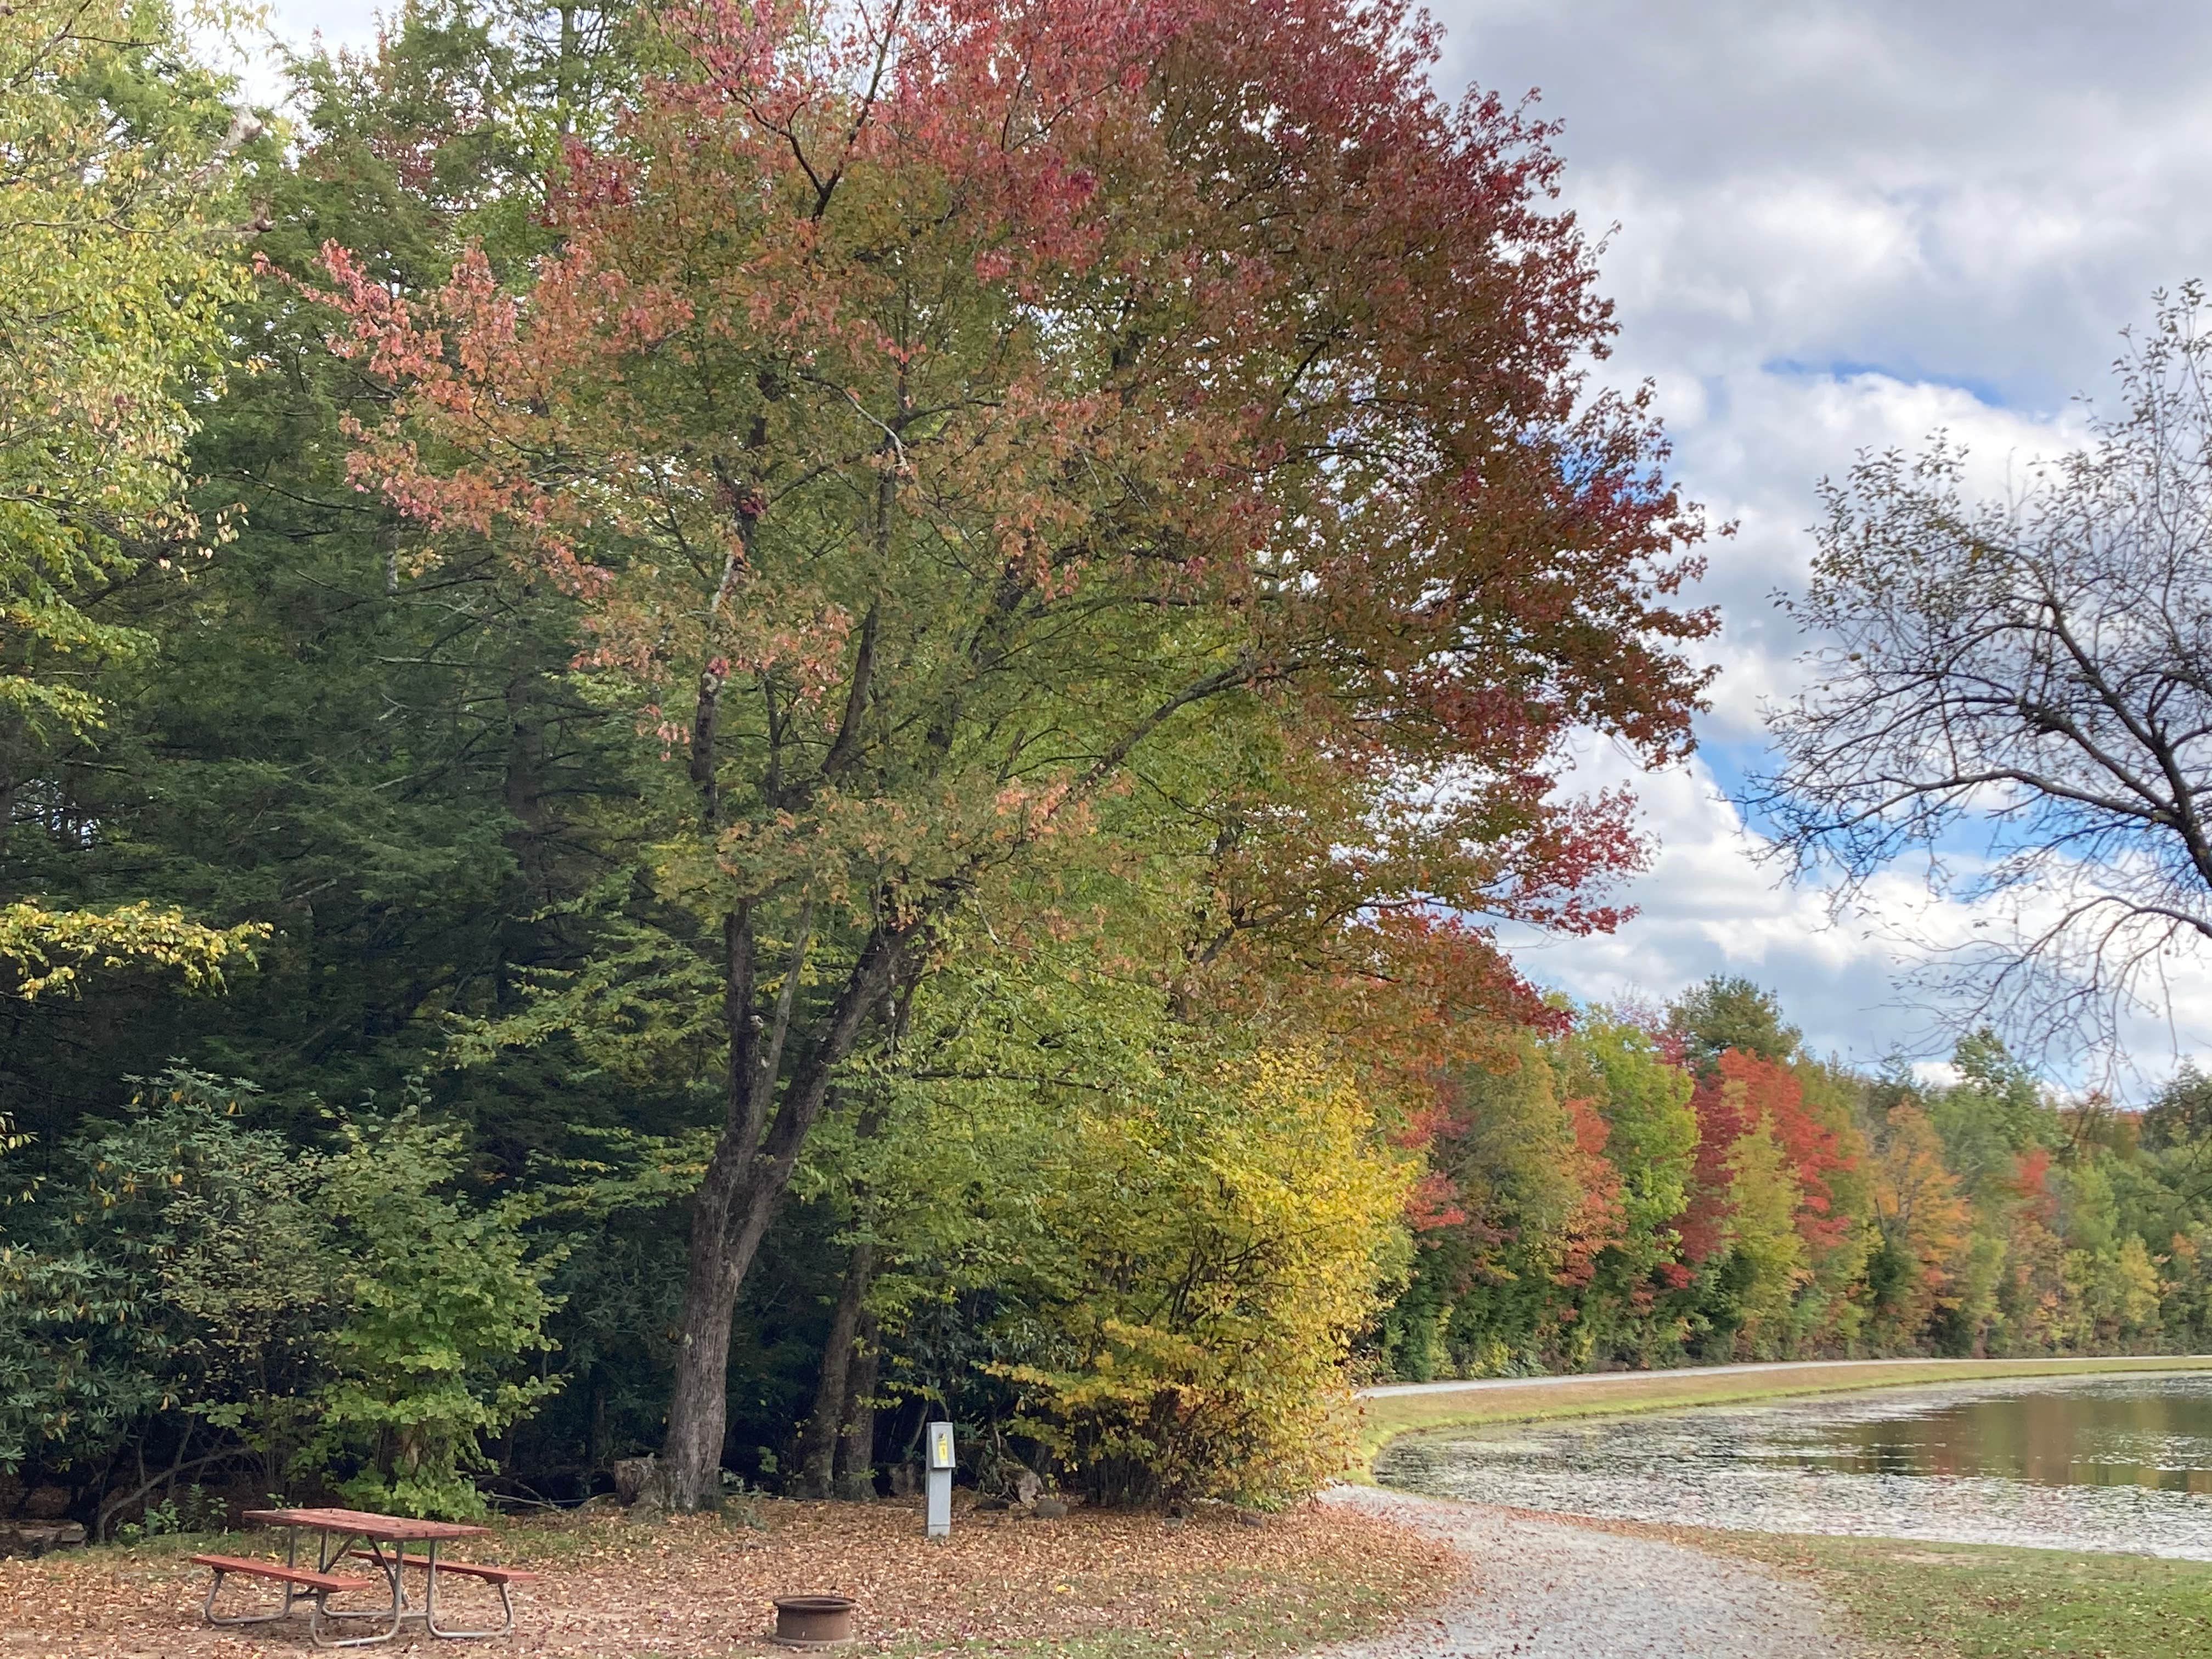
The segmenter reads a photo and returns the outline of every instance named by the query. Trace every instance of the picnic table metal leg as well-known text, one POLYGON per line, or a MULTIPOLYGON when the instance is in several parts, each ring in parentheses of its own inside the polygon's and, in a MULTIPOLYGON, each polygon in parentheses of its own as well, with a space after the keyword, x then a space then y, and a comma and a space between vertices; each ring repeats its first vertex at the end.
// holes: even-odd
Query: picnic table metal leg
POLYGON ((381 1644, 395 1639, 400 1632, 406 1614, 395 1592, 393 1602, 388 1611, 389 1627, 361 1636, 343 1638, 327 1637, 324 1634, 325 1623, 342 1620, 383 1619, 388 1615, 381 1610, 356 1612, 328 1610, 323 1595, 316 1595, 310 1607, 310 1638, 317 1647, 340 1648, 381 1644))
MULTIPOLYGON (((399 1634, 407 1614, 400 1569, 404 1563, 404 1544, 396 1544, 397 1559, 387 1561, 374 1539, 364 1538, 370 1558, 385 1575, 391 1588, 391 1601, 387 1609, 329 1610, 325 1596, 316 1595, 310 1611, 310 1639, 317 1647, 338 1648, 380 1644, 393 1640, 399 1634), (359 1637, 326 1638, 322 1629, 324 1623, 350 1620, 381 1620, 389 1619, 388 1628, 359 1637)), ((332 1533, 321 1533, 319 1556, 327 1571, 330 1560, 343 1559, 355 1534, 337 1534, 337 1548, 332 1550, 332 1533)))
MULTIPOLYGON (((371 1560, 392 1588, 395 1605, 404 1607, 404 1592, 400 1589, 401 1577, 394 1562, 386 1559, 375 1540, 360 1536, 364 1550, 351 1547, 358 1534, 324 1532, 319 1534, 318 1571, 328 1572, 350 1556, 371 1560)), ((385 1610, 339 1611, 328 1614, 334 1619, 382 1618, 385 1610)), ((395 1551, 404 1558, 404 1544, 395 1544, 395 1551)))
POLYGON ((213 1568, 209 1590, 203 1604, 203 1620, 209 1626, 228 1627, 272 1623, 289 1618, 299 1593, 295 1586, 287 1583, 283 1586, 283 1599, 277 1610, 261 1613, 234 1615, 217 1615, 213 1609, 227 1575, 227 1569, 213 1568))
POLYGON ((397 1607, 392 1611, 389 1628, 362 1636, 344 1638, 325 1637, 323 1626, 329 1620, 347 1617, 380 1617, 381 1614, 333 1613, 323 1606, 323 1597, 318 1595, 310 1607, 310 1637, 314 1645, 325 1648, 339 1648, 381 1644, 393 1640, 400 1632, 404 1615, 397 1607))
POLYGON ((441 1628, 436 1622, 436 1585, 437 1580, 436 1541, 431 1540, 426 1562, 428 1583, 425 1594, 425 1626, 429 1634, 437 1638, 458 1640, 494 1638, 511 1632, 515 1624, 509 1584, 502 1579, 495 1582, 501 1604, 503 1622, 497 1629, 465 1630, 441 1628))

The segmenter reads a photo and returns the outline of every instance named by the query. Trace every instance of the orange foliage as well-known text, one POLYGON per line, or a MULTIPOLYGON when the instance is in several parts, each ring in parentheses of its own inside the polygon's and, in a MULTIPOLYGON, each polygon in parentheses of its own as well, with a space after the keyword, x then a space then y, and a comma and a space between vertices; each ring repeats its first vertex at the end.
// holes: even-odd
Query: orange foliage
POLYGON ((1594 1279, 1598 1254, 1623 1237, 1624 1218, 1621 1176, 1604 1154, 1610 1129, 1592 1100, 1573 1097, 1563 1103, 1573 1134, 1572 1176, 1582 1196, 1562 1233, 1560 1261, 1553 1275, 1556 1284, 1578 1289, 1594 1279))
POLYGON ((1909 1102, 1893 1106, 1887 1115, 1887 1133, 1875 1163, 1873 1192, 1876 1219, 1893 1249, 1900 1252, 1912 1268, 1912 1279, 1895 1297, 1887 1316, 1902 1332, 1916 1332, 1936 1307, 1949 1305, 1952 1284, 1972 1226, 1972 1213, 1957 1181, 1945 1164, 1941 1139, 1925 1112, 1909 1102))
POLYGON ((1699 1134, 1689 1206, 1678 1222, 1686 1261, 1699 1263, 1715 1255, 1726 1235, 1731 1152, 1745 1133, 1762 1124, 1774 1135, 1802 1195, 1794 1221, 1798 1234, 1816 1259, 1841 1244, 1851 1229, 1851 1218, 1838 1212, 1829 1177, 1855 1165, 1832 1129, 1808 1109, 1800 1080, 1787 1064, 1729 1048, 1698 1083, 1691 1104, 1698 1119, 1699 1134))

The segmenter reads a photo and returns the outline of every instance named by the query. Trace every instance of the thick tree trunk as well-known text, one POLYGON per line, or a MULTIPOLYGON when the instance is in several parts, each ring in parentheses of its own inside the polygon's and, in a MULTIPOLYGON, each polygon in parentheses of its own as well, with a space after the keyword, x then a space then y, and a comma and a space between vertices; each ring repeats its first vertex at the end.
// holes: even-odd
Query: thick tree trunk
POLYGON ((835 1496, 838 1444, 849 1395, 848 1380, 863 1314, 862 1303, 872 1274, 874 1248, 872 1241, 855 1243, 826 1340, 814 1406, 801 1443, 799 1480, 801 1496, 821 1498, 835 1496))
POLYGON ((752 1016, 750 917, 743 912, 731 917, 728 991, 732 1060, 729 1116, 695 1200, 687 1282, 663 1459, 669 1506, 684 1510, 717 1504, 726 1416, 727 1362, 735 1302, 811 1131, 828 1101, 834 1071, 853 1053, 867 1016, 880 1007, 893 979, 903 934, 888 925, 878 926, 865 944, 832 1005, 779 1091, 782 1053, 805 948, 806 911, 802 908, 799 944, 788 963, 772 1018, 758 1020, 752 1016))
POLYGON ((874 1480, 875 1397, 881 1352, 879 1323, 874 1315, 862 1310, 848 1373, 837 1455, 836 1496, 850 1500, 864 1500, 876 1497, 874 1480))
POLYGON ((726 1295, 714 1231, 700 1218, 695 1218, 692 1257, 681 1318, 681 1331, 663 1450, 666 1500, 672 1508, 692 1509, 718 1502, 726 1418, 726 1373, 734 1291, 726 1295))
POLYGON ((684 1510, 718 1504, 726 1424, 728 1358, 736 1299, 789 1175, 769 1183, 732 1182, 718 1152, 696 1202, 677 1362, 664 1453, 670 1507, 684 1510))
MULTIPOLYGON (((668 1506, 684 1509, 719 1504, 726 1419, 728 1353, 736 1299, 811 1131, 830 1097, 832 1079, 896 980, 905 937, 918 923, 878 913, 830 1007, 816 1016, 799 1012, 797 1000, 814 937, 816 904, 811 894, 802 896, 771 1012, 757 1008, 759 981, 757 900, 744 899, 723 918, 725 1026, 728 1047, 726 1116, 695 1204, 680 1336, 660 1475, 668 1506), (802 1030, 786 1064, 796 1012, 802 1030)), ((702 824, 711 835, 721 823, 716 732, 730 664, 717 653, 702 667, 690 743, 690 776, 699 793, 702 824)), ((830 783, 854 763, 871 690, 878 612, 872 606, 863 624, 842 722, 819 776, 830 783)), ((735 591, 749 559, 757 507, 753 492, 735 492, 740 540, 728 557, 709 612, 717 612, 735 591)), ((769 706, 770 754, 765 792, 771 803, 793 805, 781 781, 773 683, 762 679, 769 706)), ((889 473, 878 499, 879 517, 890 510, 889 473)))

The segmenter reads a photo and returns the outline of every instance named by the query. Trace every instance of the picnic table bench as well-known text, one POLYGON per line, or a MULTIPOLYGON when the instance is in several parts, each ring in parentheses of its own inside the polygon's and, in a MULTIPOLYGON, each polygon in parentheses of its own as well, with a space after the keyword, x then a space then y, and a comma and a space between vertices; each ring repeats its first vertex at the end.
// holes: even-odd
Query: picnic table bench
POLYGON ((214 1599, 226 1575, 234 1574, 281 1582, 295 1591, 303 1588, 319 1596, 372 1589, 372 1581, 363 1578, 339 1577, 258 1559, 204 1553, 190 1556, 191 1562, 213 1569, 213 1579, 208 1597, 209 1623, 220 1624, 256 1622, 259 1620, 215 1617, 211 1612, 214 1599))
POLYGON ((419 1622, 430 1637, 463 1640, 505 1634, 514 1627, 511 1586, 538 1576, 524 1569, 438 1559, 440 1544, 489 1534, 484 1527, 338 1509, 246 1510, 246 1521, 288 1528, 285 1562, 212 1554, 191 1557, 214 1575, 202 1613, 207 1623, 222 1626, 253 1625, 286 1619, 301 1600, 307 1603, 310 1639, 319 1647, 346 1647, 391 1641, 409 1621, 419 1622), (498 1590, 504 1620, 497 1629, 459 1630, 438 1623, 438 1581, 458 1575, 490 1584, 498 1590), (282 1602, 273 1612, 218 1616, 214 1607, 227 1577, 261 1579, 283 1587, 282 1602), (375 1590, 380 1584, 388 1595, 380 1606, 332 1608, 329 1597, 375 1590), (298 1542, 303 1530, 317 1536, 316 1565, 311 1571, 299 1563, 298 1542), (327 1632, 347 1620, 383 1626, 358 1636, 340 1637, 327 1632), (350 1576, 331 1571, 337 1565, 351 1560, 373 1564, 376 1576, 350 1576), (410 1597, 404 1574, 411 1566, 423 1574, 419 1597, 410 1597), (421 1555, 408 1554, 410 1542, 424 1546, 421 1555))

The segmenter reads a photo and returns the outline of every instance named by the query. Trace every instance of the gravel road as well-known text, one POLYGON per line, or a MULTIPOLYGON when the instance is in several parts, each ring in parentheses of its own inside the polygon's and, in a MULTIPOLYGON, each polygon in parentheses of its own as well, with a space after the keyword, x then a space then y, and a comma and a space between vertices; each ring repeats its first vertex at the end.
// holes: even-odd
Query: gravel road
POLYGON ((1494 1509, 1444 1502, 1377 1488, 1338 1487, 1328 1498, 1428 1528, 1452 1540, 1469 1559, 1466 1589, 1445 1606, 1382 1638, 1329 1650, 1328 1659, 1849 1659, 1856 1650, 1826 1622, 1814 1590, 1758 1567, 1657 1540, 1625 1536, 1494 1509))

